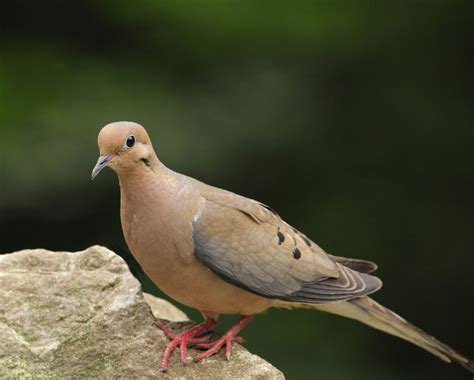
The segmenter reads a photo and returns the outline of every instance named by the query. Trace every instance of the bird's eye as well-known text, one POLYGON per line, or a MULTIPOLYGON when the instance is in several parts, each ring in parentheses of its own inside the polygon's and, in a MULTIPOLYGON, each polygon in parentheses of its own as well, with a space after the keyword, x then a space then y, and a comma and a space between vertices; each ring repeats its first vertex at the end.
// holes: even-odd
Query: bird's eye
POLYGON ((135 144, 136 140, 135 136, 131 135, 129 136, 128 136, 126 140, 125 145, 129 148, 133 147, 135 144))

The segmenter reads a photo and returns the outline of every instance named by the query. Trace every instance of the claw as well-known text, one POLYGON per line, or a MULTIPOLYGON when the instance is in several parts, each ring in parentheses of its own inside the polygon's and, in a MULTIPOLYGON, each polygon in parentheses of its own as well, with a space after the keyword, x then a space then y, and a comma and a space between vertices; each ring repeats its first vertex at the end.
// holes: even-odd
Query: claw
POLYGON ((242 316, 240 320, 220 338, 212 342, 209 342, 210 336, 202 336, 212 331, 212 328, 216 325, 217 321, 209 318, 202 323, 194 326, 182 332, 177 334, 170 329, 164 322, 160 321, 155 322, 154 325, 161 329, 170 340, 165 350, 161 364, 160 372, 163 373, 167 371, 171 355, 178 345, 180 349, 180 361, 184 367, 187 363, 187 350, 189 346, 195 344, 197 348, 202 348, 206 350, 198 355, 194 360, 199 361, 209 357, 219 352, 221 348, 225 345, 225 355, 227 360, 230 360, 233 342, 243 343, 244 339, 237 335, 253 318, 253 316, 242 316))
MULTIPOLYGON (((211 342, 208 341, 209 339, 205 342, 200 343, 196 344, 196 348, 201 349, 208 349, 217 344, 220 339, 223 339, 221 338, 211 342)), ((232 344, 233 342, 241 344, 246 340, 244 338, 239 336, 236 336, 231 339, 232 344)))
POLYGON ((236 336, 253 318, 253 316, 243 316, 236 325, 235 325, 226 333, 220 338, 212 342, 198 344, 197 347, 206 349, 207 350, 201 353, 194 359, 196 362, 210 357, 219 352, 221 348, 225 345, 225 355, 227 360, 230 360, 231 355, 232 351, 232 343, 234 342, 243 343, 244 339, 242 337, 236 336))
POLYGON ((188 345, 197 343, 204 344, 209 341, 209 337, 202 337, 200 336, 212 330, 212 329, 218 321, 212 319, 208 319, 200 324, 194 326, 178 334, 174 333, 168 326, 161 321, 158 321, 154 324, 161 329, 167 336, 171 340, 166 347, 163 357, 160 370, 162 373, 166 372, 169 364, 169 360, 174 350, 179 346, 180 348, 180 355, 181 363, 184 367, 187 363, 187 349, 188 345))
POLYGON ((232 348, 232 343, 233 339, 227 339, 226 342, 226 360, 229 361, 231 356, 232 348))
POLYGON ((159 320, 155 322, 154 321, 153 326, 160 328, 167 336, 170 340, 174 339, 176 336, 176 335, 163 321, 159 320))
POLYGON ((204 345, 198 345, 203 348, 208 348, 207 350, 196 356, 195 361, 197 362, 210 357, 219 352, 221 348, 225 345, 226 347, 226 357, 228 361, 231 355, 232 349, 232 344, 233 338, 224 336, 213 342, 204 345))

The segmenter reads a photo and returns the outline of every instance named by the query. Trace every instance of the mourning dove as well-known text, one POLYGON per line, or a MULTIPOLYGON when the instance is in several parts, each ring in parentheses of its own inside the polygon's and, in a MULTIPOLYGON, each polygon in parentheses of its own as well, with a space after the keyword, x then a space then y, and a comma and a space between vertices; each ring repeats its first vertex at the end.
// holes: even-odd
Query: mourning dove
POLYGON ((474 373, 474 362, 434 338, 367 296, 381 288, 382 282, 370 273, 376 269, 376 264, 366 261, 329 255, 309 238, 288 224, 271 208, 257 201, 206 184, 168 169, 157 157, 147 132, 141 125, 130 122, 116 122, 104 126, 98 137, 100 156, 92 173, 92 179, 105 167, 111 167, 118 175, 121 192, 121 221, 124 235, 130 250, 150 279, 165 293, 176 301, 200 311, 204 317, 204 322, 176 335, 165 324, 158 324, 171 340, 164 353, 161 365, 163 372, 167 369, 170 356, 176 347, 180 347, 182 364, 186 364, 186 349, 190 344, 205 349, 195 360, 201 360, 216 353, 225 345, 226 357, 230 357, 232 342, 242 340, 237 335, 256 315, 271 307, 286 308, 308 308, 329 312, 357 320, 375 328, 409 341, 447 362, 454 361, 474 373), (219 314, 238 314, 242 317, 230 330, 217 340, 210 342, 207 333, 216 325, 219 314))

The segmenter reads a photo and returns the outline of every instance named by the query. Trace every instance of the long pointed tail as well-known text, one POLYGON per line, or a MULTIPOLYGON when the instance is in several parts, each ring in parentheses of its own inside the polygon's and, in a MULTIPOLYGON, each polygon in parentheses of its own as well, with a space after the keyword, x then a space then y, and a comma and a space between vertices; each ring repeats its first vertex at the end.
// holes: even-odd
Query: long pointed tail
POLYGON ((312 308, 336 314, 353 319, 357 320, 372 327, 408 341, 420 347, 447 362, 456 362, 474 374, 474 362, 460 354, 445 344, 441 342, 388 309, 368 297, 364 297, 350 301, 320 305, 311 305, 312 308))

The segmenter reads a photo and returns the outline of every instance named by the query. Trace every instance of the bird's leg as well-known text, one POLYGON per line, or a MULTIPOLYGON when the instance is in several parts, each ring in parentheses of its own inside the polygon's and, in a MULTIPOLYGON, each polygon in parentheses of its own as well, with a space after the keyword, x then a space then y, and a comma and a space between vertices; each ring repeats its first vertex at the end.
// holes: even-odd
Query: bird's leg
POLYGON ((203 359, 207 358, 219 352, 221 348, 225 345, 226 347, 226 357, 228 361, 231 355, 232 347, 232 342, 243 343, 243 338, 236 336, 243 328, 253 320, 254 316, 250 315, 251 316, 242 316, 238 322, 232 327, 220 338, 212 342, 208 343, 201 343, 197 345, 200 348, 207 348, 207 350, 198 355, 195 359, 195 361, 199 361, 203 359))
POLYGON ((189 344, 204 343, 208 341, 208 337, 200 337, 201 335, 211 331, 213 327, 217 324, 217 321, 211 318, 207 318, 205 321, 186 330, 180 333, 176 334, 167 327, 163 322, 159 321, 155 324, 158 327, 166 334, 171 341, 168 344, 165 350, 161 364, 160 372, 166 372, 169 362, 170 356, 177 346, 180 346, 181 361, 183 365, 186 365, 187 353, 187 347, 189 344))

